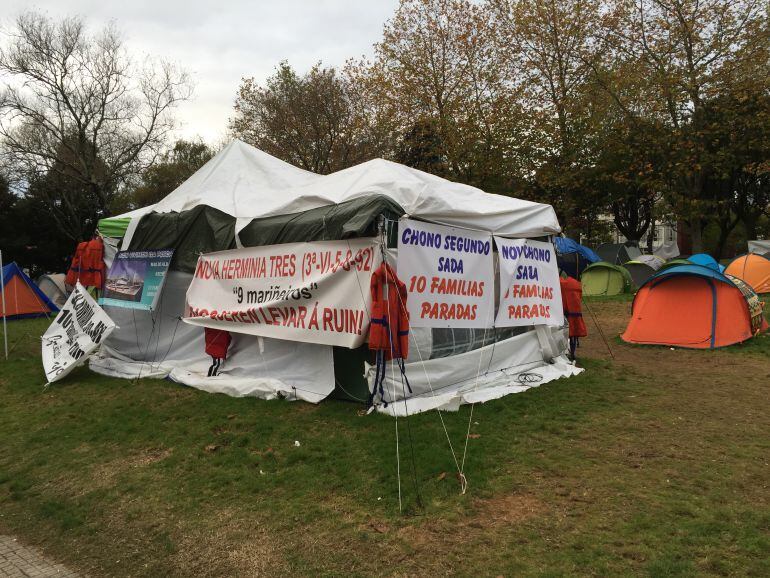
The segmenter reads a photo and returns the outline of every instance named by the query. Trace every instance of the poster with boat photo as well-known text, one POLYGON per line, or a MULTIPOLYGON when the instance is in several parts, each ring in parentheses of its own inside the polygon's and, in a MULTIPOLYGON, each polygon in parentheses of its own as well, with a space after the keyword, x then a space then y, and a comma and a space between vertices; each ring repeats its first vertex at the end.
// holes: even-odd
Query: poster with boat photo
POLYGON ((104 288, 103 297, 99 300, 99 304, 111 306, 136 309, 153 310, 163 285, 173 254, 173 250, 150 250, 146 251, 124 251, 118 252, 108 273, 104 288))

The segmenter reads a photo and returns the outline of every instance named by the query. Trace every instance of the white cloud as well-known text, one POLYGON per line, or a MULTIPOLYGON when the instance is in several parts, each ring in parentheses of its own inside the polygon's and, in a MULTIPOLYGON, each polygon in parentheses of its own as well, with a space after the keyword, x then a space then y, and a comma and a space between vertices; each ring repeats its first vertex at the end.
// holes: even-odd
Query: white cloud
POLYGON ((148 0, 115 1, 63 0, 39 0, 33 3, 23 0, 5 0, 3 26, 10 27, 12 17, 30 7, 53 16, 80 15, 94 30, 113 19, 126 38, 129 49, 136 54, 147 54, 175 61, 190 72, 196 84, 195 99, 180 106, 177 115, 182 124, 180 135, 190 138, 198 135, 211 142, 223 139, 241 77, 253 76, 260 81, 266 78, 281 60, 287 60, 300 71, 320 60, 329 65, 340 65, 349 58, 371 53, 371 45, 380 39, 383 24, 395 11, 398 0, 260 0, 256 1, 148 0))

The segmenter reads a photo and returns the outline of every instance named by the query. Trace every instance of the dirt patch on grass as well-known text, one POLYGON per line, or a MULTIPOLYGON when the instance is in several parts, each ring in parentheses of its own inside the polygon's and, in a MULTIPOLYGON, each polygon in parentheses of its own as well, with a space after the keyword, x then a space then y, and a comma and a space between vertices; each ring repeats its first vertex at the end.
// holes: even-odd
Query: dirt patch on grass
POLYGON ((131 469, 146 467, 159 462, 167 458, 172 454, 171 450, 167 448, 148 448, 138 452, 100 464, 95 468, 94 477, 98 479, 102 479, 110 482, 116 478, 119 474, 131 469))
POLYGON ((476 500, 474 504, 477 514, 465 524, 472 527, 482 527, 487 526, 496 527, 517 524, 525 520, 541 514, 546 510, 545 504, 534 496, 526 494, 504 494, 487 499, 476 500))
POLYGON ((246 577, 272 575, 285 575, 289 574, 280 540, 269 531, 254 515, 248 516, 236 511, 227 509, 214 512, 202 513, 201 518, 206 521, 193 528, 181 526, 174 534, 175 551, 173 555, 174 565, 179 576, 241 576, 246 577))

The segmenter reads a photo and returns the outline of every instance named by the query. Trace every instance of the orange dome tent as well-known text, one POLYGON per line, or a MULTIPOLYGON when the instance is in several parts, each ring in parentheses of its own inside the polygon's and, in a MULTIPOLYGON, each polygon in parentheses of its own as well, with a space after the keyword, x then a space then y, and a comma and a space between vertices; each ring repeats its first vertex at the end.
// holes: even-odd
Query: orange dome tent
POLYGON ((0 303, 0 315, 10 319, 14 319, 46 316, 52 313, 57 313, 59 310, 28 276, 13 262, 3 267, 0 279, 4 292, 4 298, 0 303))
POLYGON ((747 254, 735 258, 728 266, 724 273, 732 275, 741 279, 748 283, 758 294, 770 293, 770 259, 758 254, 747 254))
POLYGON ((652 277, 639 288, 632 307, 632 317, 621 338, 630 343, 675 346, 686 348, 708 349, 725 346, 745 341, 768 327, 762 313, 762 305, 754 291, 739 279, 731 278, 709 267, 691 264, 666 268, 652 277))

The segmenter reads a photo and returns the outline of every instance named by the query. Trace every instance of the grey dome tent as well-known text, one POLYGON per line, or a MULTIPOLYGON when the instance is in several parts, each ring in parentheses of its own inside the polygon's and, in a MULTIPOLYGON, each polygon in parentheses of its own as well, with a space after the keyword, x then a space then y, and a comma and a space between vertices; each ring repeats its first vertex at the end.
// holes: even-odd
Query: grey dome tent
POLYGON ((641 287, 651 276, 655 274, 655 269, 646 263, 639 261, 628 261, 623 266, 629 273, 636 287, 641 287))
POLYGON ((66 302, 68 295, 65 283, 65 274, 44 274, 39 277, 36 282, 41 291, 60 309, 66 302))
POLYGON ((605 243, 601 245, 596 249, 596 253, 601 257, 602 261, 616 265, 621 265, 629 261, 633 261, 642 254, 638 247, 633 245, 605 243))

